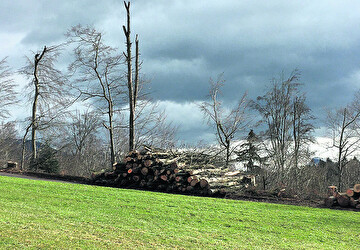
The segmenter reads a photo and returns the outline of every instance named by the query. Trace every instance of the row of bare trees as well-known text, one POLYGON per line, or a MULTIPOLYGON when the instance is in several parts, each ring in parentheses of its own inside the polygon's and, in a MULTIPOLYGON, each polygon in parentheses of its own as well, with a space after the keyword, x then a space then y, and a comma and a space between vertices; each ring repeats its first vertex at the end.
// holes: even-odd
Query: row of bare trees
MULTIPOLYGON (((221 75, 216 81, 210 79, 210 90, 209 97, 211 101, 203 102, 200 106, 205 118, 214 128, 220 151, 223 152, 225 165, 229 166, 232 161, 242 161, 249 172, 261 175, 261 181, 263 188, 287 187, 294 190, 299 189, 304 183, 302 176, 309 176, 304 174, 304 170, 312 172, 308 166, 314 156, 309 147, 314 141, 314 124, 315 118, 306 102, 306 95, 301 91, 300 74, 298 70, 294 70, 287 78, 283 73, 277 78, 273 78, 270 85, 264 95, 260 96, 255 100, 246 101, 246 93, 241 96, 237 105, 232 109, 225 109, 220 99, 221 88, 225 82, 221 75), (238 143, 249 130, 251 126, 259 130, 259 136, 251 130, 244 143, 238 143), (257 121, 248 114, 253 110, 262 118, 257 121)), ((354 96, 354 101, 345 107, 341 107, 336 110, 329 110, 326 122, 327 128, 331 133, 333 145, 338 151, 336 167, 337 171, 332 173, 337 179, 337 183, 333 183, 334 178, 328 178, 328 183, 324 183, 324 190, 327 185, 337 185, 341 189, 343 176, 348 160, 360 147, 360 96, 360 92, 354 96)))
MULTIPOLYGON (((172 145, 175 132, 175 127, 165 121, 164 112, 158 109, 157 104, 148 99, 144 87, 146 81, 140 78, 139 38, 137 34, 135 40, 135 57, 132 56, 132 39, 130 31, 130 2, 124 2, 127 15, 127 23, 123 27, 126 43, 126 52, 122 53, 116 48, 106 44, 103 33, 90 26, 77 25, 68 30, 66 38, 61 44, 53 46, 45 46, 38 52, 27 58, 26 65, 18 71, 30 81, 25 92, 28 94, 28 102, 31 107, 31 116, 24 122, 25 131, 22 141, 22 151, 21 168, 30 159, 30 165, 38 165, 39 149, 43 143, 49 144, 58 151, 58 159, 62 158, 73 161, 78 165, 95 166, 96 164, 102 167, 114 164, 119 156, 137 148, 142 144, 150 144, 156 141, 164 140, 164 145, 172 145), (66 70, 64 66, 67 62, 63 52, 73 50, 72 60, 66 70), (108 160, 95 163, 89 163, 95 156, 108 160), (154 126, 160 129, 154 131, 154 126)), ((9 107, 16 102, 15 84, 5 58, 0 63, 0 117, 5 119, 8 115, 9 107)))
POLYGON ((263 118, 259 121, 264 128, 263 132, 264 148, 266 155, 269 160, 268 165, 272 167, 271 171, 275 172, 276 181, 273 183, 286 183, 289 169, 293 168, 295 172, 299 170, 300 165, 305 166, 310 160, 308 153, 308 147, 309 143, 313 142, 313 138, 312 134, 314 130, 313 122, 314 118, 309 107, 305 103, 306 99, 305 95, 299 91, 300 84, 299 81, 299 73, 296 69, 287 79, 282 73, 279 78, 274 78, 269 89, 263 96, 259 96, 256 101, 252 101, 252 106, 263 118))

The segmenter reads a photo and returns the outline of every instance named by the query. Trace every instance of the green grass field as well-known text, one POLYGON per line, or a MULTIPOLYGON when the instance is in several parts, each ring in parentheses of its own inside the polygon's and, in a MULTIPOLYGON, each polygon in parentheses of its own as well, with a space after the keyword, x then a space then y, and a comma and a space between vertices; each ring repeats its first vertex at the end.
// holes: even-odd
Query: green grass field
POLYGON ((30 180, 6 177, 0 177, 0 248, 45 248, 65 249, 74 248, 95 249, 162 248, 176 248, 259 249, 281 248, 294 249, 358 249, 360 244, 360 213, 284 205, 185 196, 83 185, 30 180))

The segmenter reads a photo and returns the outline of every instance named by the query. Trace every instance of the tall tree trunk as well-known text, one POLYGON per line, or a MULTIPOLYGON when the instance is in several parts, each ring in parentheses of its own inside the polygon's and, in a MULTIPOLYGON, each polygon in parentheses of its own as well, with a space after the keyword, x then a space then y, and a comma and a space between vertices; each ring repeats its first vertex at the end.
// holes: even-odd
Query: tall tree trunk
POLYGON ((340 136, 339 144, 338 161, 338 190, 341 191, 342 189, 342 181, 343 163, 342 159, 343 157, 343 141, 344 133, 346 126, 346 118, 347 110, 346 108, 344 109, 342 125, 340 136))
POLYGON ((135 78, 134 95, 133 99, 134 103, 134 110, 136 107, 137 98, 138 94, 139 78, 139 44, 138 35, 136 35, 135 44, 136 51, 135 60, 135 78))
POLYGON ((231 152, 230 151, 230 142, 227 138, 226 140, 226 167, 228 167, 230 159, 231 152))
POLYGON ((115 164, 116 160, 115 153, 115 148, 113 132, 113 113, 112 104, 109 104, 109 126, 108 130, 109 130, 110 141, 110 145, 111 161, 111 165, 115 164))
POLYGON ((298 116, 298 97, 295 97, 295 99, 293 107, 293 130, 294 150, 294 175, 294 188, 297 189, 298 187, 298 168, 299 152, 300 142, 299 133, 300 133, 299 129, 300 119, 298 116))
POLYGON ((31 139, 32 151, 32 161, 34 161, 37 157, 36 138, 36 131, 38 123, 37 122, 37 104, 39 93, 39 89, 38 85, 37 80, 34 80, 35 88, 35 94, 33 102, 32 111, 32 123, 31 121, 32 127, 31 139))
POLYGON ((138 71, 139 73, 139 58, 138 37, 136 34, 136 46, 135 79, 135 83, 133 83, 132 74, 132 65, 131 48, 132 42, 131 44, 130 19, 130 2, 126 3, 124 0, 124 4, 127 12, 127 27, 123 26, 123 30, 126 37, 127 54, 125 55, 127 63, 127 80, 128 84, 129 102, 129 108, 130 112, 129 117, 129 151, 135 150, 135 114, 136 104, 138 92, 139 76, 138 71))
POLYGON ((39 64, 41 60, 46 52, 46 46, 44 46, 44 48, 41 54, 37 54, 35 55, 34 64, 34 73, 33 71, 34 78, 34 82, 35 90, 33 103, 32 110, 32 119, 31 123, 32 127, 32 134, 31 138, 32 144, 32 159, 30 160, 34 161, 37 157, 36 138, 36 131, 38 126, 37 115, 37 105, 39 94, 40 94, 39 89, 39 84, 40 84, 38 76, 38 70, 39 64))
POLYGON ((123 28, 126 38, 126 42, 127 52, 126 56, 127 66, 128 71, 127 74, 128 90, 129 96, 129 107, 130 111, 129 118, 129 151, 133 151, 134 149, 135 140, 134 135, 135 130, 134 121, 135 117, 134 96, 133 90, 132 75, 132 63, 131 52, 130 21, 130 2, 126 3, 124 0, 124 4, 127 12, 127 29, 124 25, 123 28))
POLYGON ((25 160, 25 154, 26 148, 25 150, 26 142, 26 138, 30 129, 32 126, 32 124, 30 124, 26 129, 25 133, 22 140, 22 151, 21 164, 20 169, 23 170, 24 170, 25 160))
POLYGON ((343 146, 339 147, 338 164, 338 190, 341 191, 342 191, 342 175, 343 169, 342 152, 342 147, 343 146))

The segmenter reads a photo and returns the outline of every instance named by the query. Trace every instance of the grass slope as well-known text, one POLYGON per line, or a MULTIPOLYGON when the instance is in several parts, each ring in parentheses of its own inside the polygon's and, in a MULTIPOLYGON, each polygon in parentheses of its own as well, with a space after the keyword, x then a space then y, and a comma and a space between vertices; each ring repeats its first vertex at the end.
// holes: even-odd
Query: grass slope
POLYGON ((0 248, 86 248, 212 248, 243 248, 252 249, 286 248, 357 249, 360 241, 360 213, 352 212, 262 203, 185 196, 83 185, 30 180, 6 177, 0 177, 0 248))

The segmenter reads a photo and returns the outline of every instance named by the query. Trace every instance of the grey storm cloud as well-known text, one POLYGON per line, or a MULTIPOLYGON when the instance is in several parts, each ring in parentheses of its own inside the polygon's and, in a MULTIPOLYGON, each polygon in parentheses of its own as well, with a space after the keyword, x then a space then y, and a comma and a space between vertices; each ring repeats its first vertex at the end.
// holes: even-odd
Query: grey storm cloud
MULTIPOLYGON (((264 87, 272 77, 283 71, 290 73, 293 69, 298 68, 302 73, 302 80, 305 84, 305 91, 310 93, 312 89, 323 91, 316 98, 324 93, 336 95, 336 88, 342 87, 340 80, 358 69, 357 59, 360 34, 357 30, 360 20, 358 13, 360 5, 347 1, 318 1, 314 2, 306 1, 299 3, 279 1, 250 1, 224 1, 220 3, 216 1, 197 1, 195 5, 185 1, 175 1, 141 14, 147 21, 140 29, 145 45, 143 49, 145 60, 160 61, 162 68, 154 71, 155 79, 157 86, 170 86, 174 89, 167 95, 159 94, 158 98, 164 98, 178 100, 182 98, 200 98, 209 78, 224 72, 228 83, 233 86, 228 90, 229 96, 235 92, 247 90, 252 96, 264 90, 264 87), (192 65, 189 70, 172 74, 174 63, 177 59, 184 64, 192 65), (185 91, 184 86, 192 86, 191 93, 185 91), (202 63, 193 65, 197 61, 202 63), (175 79, 171 79, 171 74, 175 79)), ((358 86, 348 86, 348 91, 352 91, 358 86)), ((311 101, 316 104, 316 99, 311 101)))
MULTIPOLYGON (((141 55, 143 61, 142 72, 146 78, 151 80, 151 92, 153 99, 171 103, 168 112, 183 114, 179 109, 194 111, 194 107, 189 108, 188 103, 192 101, 203 101, 207 96, 209 77, 215 78, 223 72, 226 80, 222 96, 227 103, 232 103, 246 92, 249 98, 255 98, 265 92, 271 78, 283 71, 288 74, 297 67, 302 72, 301 81, 310 107, 320 116, 324 107, 332 108, 349 103, 353 92, 360 88, 360 66, 359 62, 360 48, 360 1, 323 1, 275 1, 226 0, 222 1, 208 0, 191 1, 187 0, 134 0, 131 7, 132 13, 132 31, 139 34, 141 55)), ((63 35, 73 24, 92 25, 105 32, 105 38, 110 44, 123 50, 125 42, 121 27, 125 22, 125 12, 122 1, 97 1, 93 0, 73 1, 24 1, 0 1, 0 38, 7 38, 11 46, 2 41, 4 50, 0 48, 0 57, 25 54, 30 50, 35 51, 47 44, 58 43, 64 39, 63 35)), ((187 137, 191 137, 189 131, 194 130, 199 122, 188 122, 193 125, 182 132, 187 137)), ((204 129, 204 124, 197 127, 204 129)))

